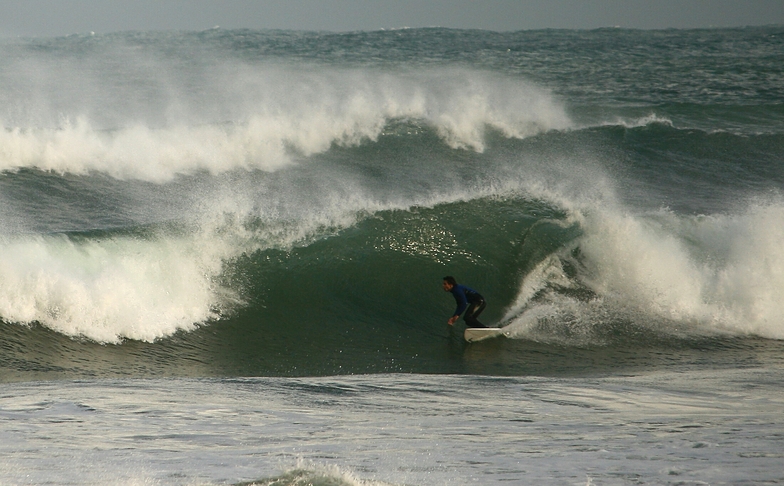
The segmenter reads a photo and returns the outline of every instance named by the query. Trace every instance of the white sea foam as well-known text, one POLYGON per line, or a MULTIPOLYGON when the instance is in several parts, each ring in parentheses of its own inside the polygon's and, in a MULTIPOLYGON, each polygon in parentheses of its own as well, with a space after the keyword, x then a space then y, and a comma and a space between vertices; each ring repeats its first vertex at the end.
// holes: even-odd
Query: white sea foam
POLYGON ((595 292, 604 310, 597 311, 595 302, 580 304, 571 299, 551 299, 536 304, 532 303, 533 294, 549 285, 566 286, 560 265, 551 259, 543 262, 523 280, 517 301, 506 316, 513 321, 514 332, 526 334, 537 326, 529 312, 538 306, 548 309, 547 316, 558 314, 552 307, 583 321, 584 326, 600 324, 602 312, 616 312, 619 317, 635 319, 647 325, 661 326, 664 331, 682 332, 711 330, 784 339, 784 246, 784 203, 751 204, 746 210, 732 215, 680 216, 668 211, 640 215, 606 207, 580 213, 585 234, 578 242, 584 267, 577 280, 595 292))
POLYGON ((641 220, 626 215, 609 223, 600 223, 598 228, 602 236, 594 235, 587 237, 585 249, 601 269, 594 283, 600 288, 619 292, 627 298, 633 298, 651 312, 680 321, 696 321, 723 329, 780 339, 784 337, 784 302, 780 297, 784 292, 784 250, 781 244, 784 239, 784 205, 754 205, 741 214, 685 218, 666 213, 661 218, 641 220))
POLYGON ((220 258, 191 241, 168 239, 147 241, 125 238, 74 242, 63 236, 18 237, 0 243, 0 314, 6 320, 23 323, 38 322, 67 335, 84 336, 99 342, 117 342, 124 338, 150 341, 171 334, 179 329, 189 330, 199 323, 216 316, 216 305, 233 297, 212 281, 220 269, 220 258))
POLYGON ((602 126, 621 126, 627 128, 638 128, 656 124, 669 126, 673 126, 673 122, 670 118, 658 115, 655 112, 642 117, 636 118, 616 117, 615 119, 601 123, 602 126))
POLYGON ((391 483, 381 481, 364 479, 360 477, 352 471, 329 464, 320 464, 298 458, 296 468, 288 471, 282 475, 277 477, 255 481, 253 486, 272 486, 280 484, 328 484, 338 486, 391 486, 391 483))

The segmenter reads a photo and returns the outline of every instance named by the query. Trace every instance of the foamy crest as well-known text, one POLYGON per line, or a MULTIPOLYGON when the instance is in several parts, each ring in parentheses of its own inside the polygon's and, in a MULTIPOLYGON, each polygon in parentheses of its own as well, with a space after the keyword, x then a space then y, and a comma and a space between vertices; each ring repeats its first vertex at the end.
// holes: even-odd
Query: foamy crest
MULTIPOLYGON (((158 100, 139 99, 132 113, 123 113, 119 107, 103 113, 97 108, 81 107, 98 102, 90 99, 71 101, 69 111, 56 113, 62 121, 55 126, 41 126, 31 119, 27 126, 6 122, 0 133, 0 170, 31 168, 80 174, 95 170, 115 177, 164 182, 178 175, 204 171, 216 174, 239 168, 274 171, 300 157, 327 151, 333 144, 350 146, 378 138, 391 120, 416 120, 432 127, 451 148, 484 151, 486 127, 491 127, 510 137, 524 137, 571 125, 563 108, 547 91, 520 80, 468 70, 438 69, 406 74, 386 74, 376 71, 314 67, 245 66, 227 65, 217 66, 207 89, 212 90, 207 98, 197 97, 183 88, 183 93, 158 100)), ((104 88, 98 83, 96 98, 108 106, 133 104, 117 98, 136 95, 132 86, 126 91, 104 88)))
POLYGON ((86 119, 81 119, 67 122, 57 130, 36 129, 26 130, 16 129, 0 132, 0 170, 12 170, 29 167, 62 173, 85 174, 95 170, 120 179, 131 178, 165 183, 176 175, 204 171, 218 173, 237 168, 255 168, 265 170, 273 170, 289 162, 283 139, 271 129, 260 123, 253 123, 239 130, 226 130, 219 127, 176 127, 156 130, 140 125, 109 132, 95 130, 86 119))
POLYGON ((151 341, 171 334, 180 329, 192 329, 195 324, 216 316, 216 306, 228 295, 211 281, 219 270, 220 260, 189 243, 174 239, 147 241, 124 238, 75 242, 63 236, 38 236, 0 242, 0 314, 5 320, 23 323, 39 322, 59 332, 73 336, 83 336, 99 342, 117 342, 124 338, 151 341))
POLYGON ((509 334, 538 339, 542 332, 556 332, 545 339, 559 339, 558 333, 565 333, 581 342, 593 339, 590 328, 612 322, 630 320, 640 325, 652 326, 664 332, 687 333, 709 330, 784 339, 784 221, 784 205, 780 203, 753 204, 739 215, 680 216, 666 210, 654 214, 636 215, 609 207, 578 210, 574 212, 585 233, 575 244, 579 247, 580 262, 572 265, 579 270, 575 277, 567 277, 563 270, 563 261, 572 259, 571 247, 544 260, 523 278, 516 302, 508 309, 504 319, 509 322, 509 334), (592 299, 580 300, 552 289, 576 289, 580 287, 588 289, 596 296, 592 299))
POLYGON ((295 469, 290 470, 277 477, 258 480, 250 483, 255 486, 267 486, 291 484, 291 485, 308 484, 321 484, 339 486, 391 486, 390 483, 376 480, 363 479, 353 472, 349 470, 332 465, 316 463, 299 458, 295 469))
POLYGON ((618 117, 611 121, 607 121, 601 124, 607 126, 621 126, 627 128, 638 128, 657 124, 661 125, 672 126, 673 124, 669 118, 660 116, 654 113, 652 113, 646 116, 638 118, 626 118, 618 117))
POLYGON ((715 221, 709 220, 698 226, 698 235, 724 263, 715 267, 708 289, 713 305, 719 307, 729 315, 734 329, 784 340, 784 244, 784 205, 762 205, 754 207, 745 215, 721 218, 715 221))
POLYGON ((686 324, 700 324, 721 329, 779 339, 784 338, 784 254, 784 206, 776 204, 754 206, 742 214, 730 216, 678 217, 666 211, 654 217, 637 217, 627 214, 602 213, 588 217, 585 238, 581 243, 581 248, 593 270, 587 280, 599 294, 628 304, 632 304, 650 314, 686 324))

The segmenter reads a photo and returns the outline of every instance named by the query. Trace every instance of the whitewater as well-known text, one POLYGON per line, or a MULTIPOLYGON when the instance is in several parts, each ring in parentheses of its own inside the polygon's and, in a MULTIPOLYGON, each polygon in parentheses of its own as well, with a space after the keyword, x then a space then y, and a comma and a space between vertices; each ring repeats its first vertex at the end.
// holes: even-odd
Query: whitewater
POLYGON ((203 32, 138 32, 1 40, 0 69, 0 484, 678 484, 780 482, 784 365, 784 45, 784 29, 769 28, 645 31, 619 29, 499 32, 428 29, 335 33, 211 29, 203 32), (463 323, 445 325, 454 303, 439 287, 444 274, 481 291, 489 303, 482 320, 505 327, 508 337, 469 345, 462 340, 463 323))

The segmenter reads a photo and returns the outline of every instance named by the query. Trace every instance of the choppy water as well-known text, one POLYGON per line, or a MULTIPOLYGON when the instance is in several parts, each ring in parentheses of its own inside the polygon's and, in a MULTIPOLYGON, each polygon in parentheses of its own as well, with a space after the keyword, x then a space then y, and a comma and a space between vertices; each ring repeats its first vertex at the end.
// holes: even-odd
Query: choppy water
POLYGON ((622 30, 493 32, 419 29, 341 34, 212 30, 198 33, 136 33, 2 41, 0 68, 0 377, 2 384, 0 483, 69 484, 139 483, 190 484, 258 481, 276 484, 383 482, 397 484, 756 482, 779 480, 784 324, 784 27, 655 31, 622 30), (467 346, 445 323, 455 303, 439 287, 446 273, 481 291, 489 303, 483 320, 506 325, 511 337, 467 346))
POLYGON ((7 386, 0 397, 2 432, 0 472, 6 484, 257 484, 261 485, 450 484, 691 484, 776 483, 782 480, 781 374, 759 370, 726 370, 688 373, 650 373, 643 377, 562 378, 413 375, 374 375, 323 378, 254 378, 214 380, 150 380, 15 384, 7 386))

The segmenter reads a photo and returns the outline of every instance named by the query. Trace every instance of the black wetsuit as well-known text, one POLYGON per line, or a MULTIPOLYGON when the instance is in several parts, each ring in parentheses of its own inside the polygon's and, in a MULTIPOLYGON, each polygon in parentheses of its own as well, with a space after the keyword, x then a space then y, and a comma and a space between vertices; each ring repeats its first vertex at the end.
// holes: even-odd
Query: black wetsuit
POLYGON ((465 312, 464 319, 469 327, 474 327, 480 328, 487 327, 477 320, 477 318, 485 308, 486 304, 485 300, 479 293, 472 289, 463 285, 457 284, 450 291, 453 295, 457 303, 457 307, 453 315, 458 316, 465 312))

